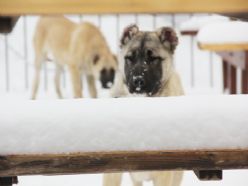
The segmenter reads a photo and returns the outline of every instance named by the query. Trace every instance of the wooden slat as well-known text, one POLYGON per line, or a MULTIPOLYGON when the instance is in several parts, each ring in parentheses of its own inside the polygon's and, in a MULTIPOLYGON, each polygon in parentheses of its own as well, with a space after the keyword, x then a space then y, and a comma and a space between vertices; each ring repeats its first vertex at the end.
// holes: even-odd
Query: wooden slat
POLYGON ((48 175, 65 174, 88 173, 117 172, 121 171, 168 170, 213 170, 236 169, 241 169, 248 168, 248 150, 203 150, 199 151, 172 151, 128 152, 112 152, 90 153, 48 155, 18 155, 0 156, 0 177, 10 176, 31 175, 38 175, 42 174, 48 175))
POLYGON ((218 44, 210 44, 198 43, 199 48, 203 50, 218 51, 237 51, 248 50, 248 43, 234 43, 218 44))
POLYGON ((248 11, 248 0, 200 0, 202 1, 196 0, 144 0, 51 0, 0 0, 0 14, 43 14, 78 13, 181 13, 201 12, 232 13, 240 12, 247 13, 248 11))

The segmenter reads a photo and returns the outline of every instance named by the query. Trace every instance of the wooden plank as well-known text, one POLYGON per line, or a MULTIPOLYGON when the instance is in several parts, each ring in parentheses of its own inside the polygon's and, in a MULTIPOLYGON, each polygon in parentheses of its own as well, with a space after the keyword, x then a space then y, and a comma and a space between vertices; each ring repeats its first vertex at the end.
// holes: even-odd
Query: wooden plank
POLYGON ((0 156, 0 177, 27 175, 47 175, 66 174, 89 173, 115 172, 124 171, 133 171, 156 170, 213 170, 236 169, 243 169, 248 168, 248 149, 244 150, 211 150, 189 151, 150 151, 128 152, 111 152, 89 153, 47 155, 16 155, 0 156))
POLYGON ((182 36, 183 35, 194 36, 196 36, 198 32, 197 30, 192 30, 190 31, 182 31, 180 32, 182 36))
POLYGON ((66 14, 75 13, 190 13, 194 12, 231 13, 248 13, 248 0, 201 0, 203 1, 195 0, 152 0, 109 0, 59 0, 10 0, 0 0, 0 14, 4 15, 29 14, 57 14, 68 13, 66 14))
POLYGON ((218 51, 237 51, 248 50, 248 43, 234 43, 218 44, 210 44, 198 43, 199 48, 203 50, 218 51))

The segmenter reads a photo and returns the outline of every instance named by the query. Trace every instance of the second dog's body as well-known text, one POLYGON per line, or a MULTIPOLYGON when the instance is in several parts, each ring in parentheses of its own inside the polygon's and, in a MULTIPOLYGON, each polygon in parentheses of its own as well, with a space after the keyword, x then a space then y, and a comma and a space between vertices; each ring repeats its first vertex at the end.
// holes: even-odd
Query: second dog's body
POLYGON ((73 88, 74 98, 82 97, 81 77, 81 73, 86 76, 91 97, 97 97, 97 93, 95 85, 95 80, 100 80, 105 89, 109 86, 109 82, 113 81, 117 64, 115 57, 112 54, 107 44, 105 39, 97 27, 87 22, 79 24, 74 23, 62 16, 58 16, 56 17, 42 17, 38 22, 34 38, 35 60, 35 77, 33 87, 32 98, 35 99, 39 84, 39 75, 42 62, 46 60, 48 54, 52 54, 54 61, 56 64, 56 72, 55 79, 56 91, 59 97, 62 97, 59 84, 61 71, 63 66, 67 65, 70 73, 73 88))

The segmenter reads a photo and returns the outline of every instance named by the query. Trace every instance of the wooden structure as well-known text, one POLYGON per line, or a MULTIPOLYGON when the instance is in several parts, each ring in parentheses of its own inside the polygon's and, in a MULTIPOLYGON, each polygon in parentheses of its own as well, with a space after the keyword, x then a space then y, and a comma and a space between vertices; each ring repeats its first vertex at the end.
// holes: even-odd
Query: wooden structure
POLYGON ((239 68, 241 69, 241 93, 246 94, 248 94, 248 43, 232 44, 233 43, 227 44, 209 44, 199 43, 199 47, 204 50, 214 51, 215 52, 222 57, 223 65, 223 83, 224 89, 228 89, 231 94, 236 94, 237 90, 236 69, 239 68))
POLYGON ((199 1, 195 0, 189 0, 185 1, 181 0, 155 0, 151 1, 147 0, 69 0, 71 1, 63 0, 31 0, 27 1, 23 0, 0 0, 0 15, 6 15, 29 14, 61 14, 68 13, 66 14, 85 13, 151 13, 190 13, 194 12, 223 13, 248 13, 248 2, 245 0, 229 0, 228 2, 225 0, 203 0, 199 1))
POLYGON ((0 185, 4 185, 7 181, 9 186, 10 185, 17 182, 16 176, 27 175, 47 175, 68 174, 91 173, 113 172, 126 171, 164 170, 194 170, 197 176, 201 180, 218 180, 222 179, 222 170, 229 169, 248 169, 248 149, 226 150, 216 149, 218 150, 176 151, 157 151, 117 152, 105 152, 68 154, 49 154, 39 155, 35 154, 25 155, 0 155, 0 181, 0 185))
MULTIPOLYGON (((248 94, 248 43, 244 43, 216 44, 209 44, 199 43, 198 45, 200 49, 215 52, 222 58, 223 72, 223 87, 224 91, 228 90, 230 94, 236 94, 237 92, 237 82, 236 73, 237 75, 236 69, 239 68, 241 69, 241 93, 246 94, 248 94)), ((194 37, 197 35, 198 31, 197 30, 194 30, 190 31, 181 31, 181 35, 186 35, 194 37)))

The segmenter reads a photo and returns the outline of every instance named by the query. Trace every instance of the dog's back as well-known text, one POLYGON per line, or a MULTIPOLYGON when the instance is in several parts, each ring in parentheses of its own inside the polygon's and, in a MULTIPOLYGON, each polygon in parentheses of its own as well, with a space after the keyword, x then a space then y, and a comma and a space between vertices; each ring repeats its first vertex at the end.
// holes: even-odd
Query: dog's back
POLYGON ((65 63, 64 60, 66 54, 65 54, 68 49, 70 41, 70 37, 69 36, 76 26, 76 24, 61 16, 58 16, 54 17, 41 17, 37 24, 36 30, 34 36, 34 41, 33 39, 35 52, 37 56, 42 55, 47 58, 46 54, 51 52, 55 59, 60 63, 65 63))

